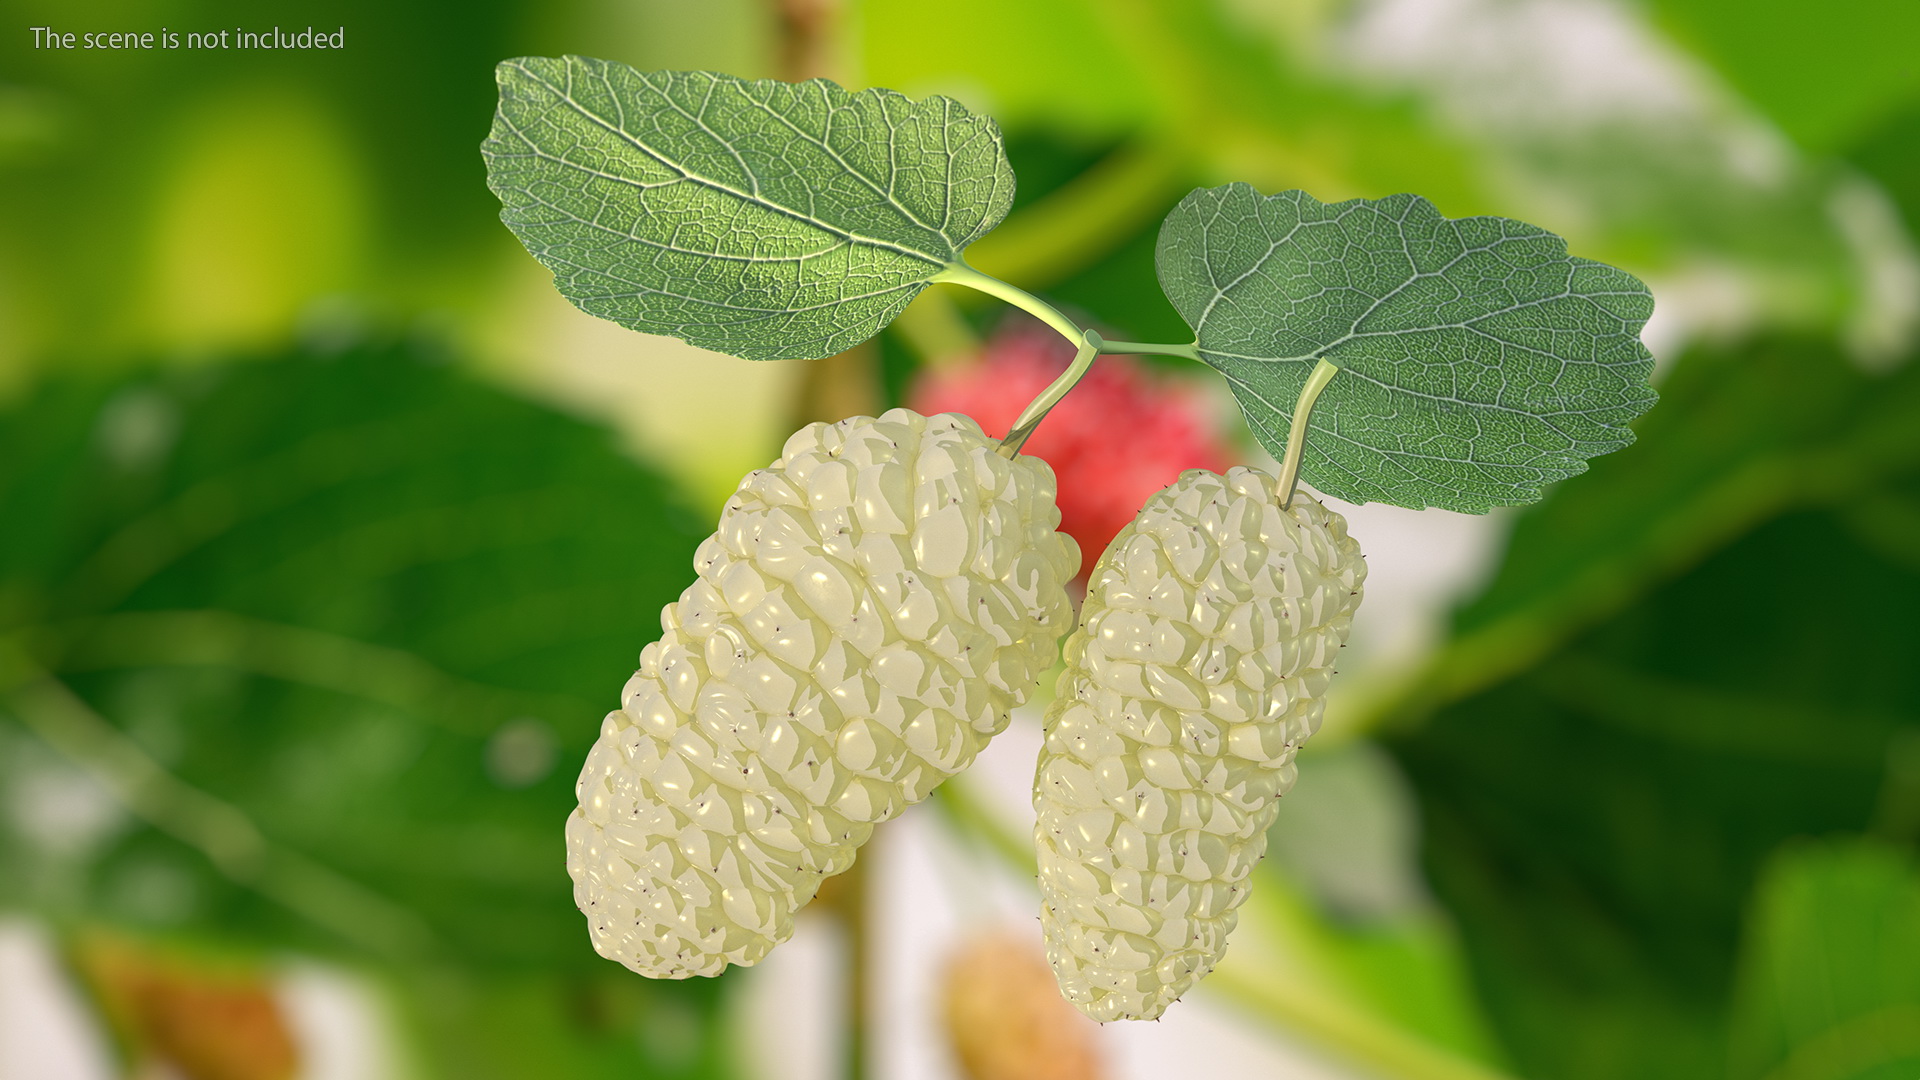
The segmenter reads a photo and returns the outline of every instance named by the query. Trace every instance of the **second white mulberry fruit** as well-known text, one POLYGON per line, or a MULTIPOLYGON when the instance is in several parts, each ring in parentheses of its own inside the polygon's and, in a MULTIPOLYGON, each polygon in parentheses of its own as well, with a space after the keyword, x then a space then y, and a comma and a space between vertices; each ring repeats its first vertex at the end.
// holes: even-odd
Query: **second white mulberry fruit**
POLYGON ((1332 665, 1360 601, 1365 565, 1341 518, 1302 493, 1284 511, 1274 502, 1274 480, 1262 471, 1236 467, 1225 475, 1193 470, 1154 497, 1114 539, 1092 573, 1079 629, 1069 639, 1057 698, 1049 710, 1035 784, 1036 840, 1048 956, 1065 997, 1095 1020, 1152 1019, 1213 968, 1222 956, 1282 794, 1294 783, 1296 750, 1319 725, 1332 665))

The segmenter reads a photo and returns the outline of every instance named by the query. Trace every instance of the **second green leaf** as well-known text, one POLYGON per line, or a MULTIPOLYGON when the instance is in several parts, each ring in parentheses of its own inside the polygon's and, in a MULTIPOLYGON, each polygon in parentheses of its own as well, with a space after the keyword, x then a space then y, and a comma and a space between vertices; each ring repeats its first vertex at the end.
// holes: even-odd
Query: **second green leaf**
POLYGON ((1653 362, 1638 336, 1652 309, 1652 296, 1639 280, 1610 266, 1568 255, 1562 239, 1532 225, 1497 217, 1446 219, 1425 199, 1411 195, 1325 204, 1298 190, 1263 197, 1245 183, 1194 191, 1168 216, 1159 237, 1156 260, 1163 291, 1194 330, 1200 356, 1227 376, 1256 436, 1271 453, 1281 457, 1296 399, 1316 363, 1323 359, 1340 368, 1312 411, 1301 476, 1316 489, 1340 499, 1472 512, 1539 499, 1542 486, 1586 470, 1586 459, 1623 447, 1633 438, 1626 425, 1657 399, 1647 381, 1653 362))

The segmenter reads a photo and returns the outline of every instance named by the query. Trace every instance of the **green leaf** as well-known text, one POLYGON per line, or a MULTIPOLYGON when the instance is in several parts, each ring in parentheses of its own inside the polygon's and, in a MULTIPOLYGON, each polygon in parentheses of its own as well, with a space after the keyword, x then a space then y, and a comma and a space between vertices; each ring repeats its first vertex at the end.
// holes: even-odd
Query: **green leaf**
POLYGON ((1854 539, 1832 513, 1802 512, 1767 523, 1509 682, 1457 703, 1393 745, 1420 797, 1425 853, 1436 892, 1459 925, 1493 1023, 1523 1075, 1588 1080, 1627 1076, 1657 1080, 1726 1075, 1728 1001, 1747 901, 1773 851, 1799 837, 1863 831, 1877 822, 1890 750, 1920 734, 1920 672, 1910 662, 1909 612, 1920 599, 1920 573, 1892 564, 1854 539), (1836 634, 1847 643, 1844 668, 1829 657, 1836 634), (1818 581, 1794 579, 1817 551, 1818 581))
POLYGON ((1247 184, 1194 191, 1167 217, 1156 259, 1163 290, 1193 329, 1201 356, 1227 376, 1257 438, 1279 457, 1299 392, 1322 358, 1342 369, 1320 397, 1310 422, 1301 477, 1321 491, 1356 503, 1369 501, 1470 512, 1537 500, 1544 485, 1583 472, 1588 458, 1623 447, 1633 439, 1626 425, 1657 398, 1647 383, 1653 361, 1637 337, 1653 306, 1647 288, 1623 271, 1567 255, 1563 240, 1536 227, 1502 218, 1445 219, 1430 203, 1412 194, 1326 205, 1297 190, 1263 198, 1247 184))
POLYGON ((1920 874, 1911 851, 1873 840, 1852 839, 1791 847, 1773 861, 1761 883, 1743 961, 1734 1025, 1732 1078, 1821 1078, 1825 1080, 1904 1080, 1920 1073, 1920 874))
POLYGON ((361 348, 327 360, 309 356, 101 384, 59 379, 0 415, 0 658, 24 658, 26 673, 0 671, 0 788, 34 781, 33 760, 60 759, 127 807, 89 844, 48 845, 0 820, 0 904, 389 962, 580 972, 602 968, 571 900, 561 832, 578 767, 666 603, 691 579, 691 551, 704 531, 657 475, 621 455, 608 432, 484 386, 409 349, 361 348))
POLYGON ((1772 339, 1691 353, 1679 360, 1662 387, 1663 406, 1640 423, 1633 454, 1602 460, 1576 482, 1559 487, 1519 515, 1499 569, 1481 594, 1457 611, 1453 635, 1400 690, 1380 696, 1355 723, 1413 724, 1433 709, 1497 686, 1532 667, 1585 629, 1631 605, 1749 531, 1780 514, 1817 505, 1833 506, 1851 530, 1895 563, 1920 563, 1920 529, 1905 524, 1919 498, 1901 491, 1896 478, 1920 473, 1920 443, 1911 436, 1920 407, 1920 366, 1910 361, 1885 378, 1865 374, 1830 342, 1772 339))
POLYGON ((1523 513, 1497 577, 1461 617, 1455 641, 1437 656, 1420 694, 1402 700, 1391 745, 1420 796, 1425 856, 1435 890, 1459 925, 1490 1017, 1522 1074, 1568 1080, 1757 1075, 1726 1067, 1743 917, 1779 848, 1800 838, 1875 830, 1913 835, 1920 798, 1912 747, 1920 746, 1920 670, 1911 661, 1911 614, 1920 596, 1920 450, 1911 434, 1920 408, 1920 366, 1868 377, 1830 346, 1768 340, 1681 359, 1631 458, 1609 460, 1523 513))
POLYGON ((505 223, 553 274, 559 291, 583 310, 626 326, 753 360, 831 356, 873 336, 1007 213, 1015 183, 995 123, 939 95, 917 102, 882 88, 850 93, 830 81, 749 81, 714 72, 644 72, 600 59, 517 58, 498 65, 501 103, 483 151, 505 223))

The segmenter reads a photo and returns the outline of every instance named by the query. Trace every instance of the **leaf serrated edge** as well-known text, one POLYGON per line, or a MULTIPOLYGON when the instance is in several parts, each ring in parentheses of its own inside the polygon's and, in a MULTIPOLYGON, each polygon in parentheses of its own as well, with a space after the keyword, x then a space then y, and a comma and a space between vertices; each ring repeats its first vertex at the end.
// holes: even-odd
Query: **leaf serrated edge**
MULTIPOLYGON (((543 156, 531 140, 514 128, 506 113, 508 96, 515 88, 514 72, 544 87, 588 121, 607 127, 606 119, 573 102, 571 94, 531 68, 529 64, 563 64, 570 76, 577 67, 596 71, 617 67, 633 72, 651 88, 648 77, 701 76, 716 84, 731 83, 755 101, 754 90, 767 94, 816 89, 832 108, 850 107, 865 97, 881 103, 881 112, 887 113, 886 103, 899 102, 909 117, 935 105, 950 115, 940 126, 944 132, 963 125, 975 126, 992 148, 991 155, 1000 165, 993 170, 995 186, 976 225, 963 238, 949 238, 943 229, 927 226, 850 165, 846 171, 879 192, 919 227, 943 239, 948 249, 944 258, 823 222, 791 208, 695 174, 638 141, 619 124, 608 129, 658 163, 685 178, 842 238, 847 244, 883 250, 927 262, 933 269, 925 281, 869 294, 863 299, 909 288, 912 292, 874 327, 875 333, 889 325, 920 291, 946 273, 964 267, 964 251, 1003 222, 1011 208, 1017 180, 1006 158, 1004 134, 993 117, 945 95, 933 94, 918 100, 886 87, 871 87, 852 92, 829 78, 816 78, 797 83, 774 79, 746 79, 723 72, 674 69, 643 71, 617 62, 574 54, 557 57, 522 56, 503 60, 494 67, 501 100, 481 149, 487 164, 487 187, 502 201, 501 219, 536 259, 546 266, 545 245, 537 249, 521 232, 512 197, 523 190, 505 182, 494 166, 496 157, 506 157, 495 149, 505 143, 503 125, 535 156, 543 156), (949 117, 956 109, 962 116, 957 122, 949 117), (1004 175, 1004 191, 998 181, 1004 175)), ((731 353, 752 360, 782 358, 763 348, 731 353)), ((679 333, 659 333, 704 349, 713 349, 679 333)), ((809 135, 809 139, 838 160, 838 154, 809 135)), ((764 314, 790 314, 809 309, 791 308, 764 314)), ((696 303, 709 303, 690 297, 677 297, 696 303)), ((599 317, 605 317, 582 306, 582 310, 599 317)), ((623 320, 609 319, 625 327, 623 320)))
MULTIPOLYGON (((1449 226, 1486 220, 1520 225, 1551 243, 1573 273, 1584 267, 1596 267, 1627 279, 1646 300, 1646 314, 1621 316, 1640 355, 1635 364, 1640 381, 1628 383, 1637 393, 1619 403, 1625 414, 1619 422, 1603 422, 1600 426, 1616 437, 1587 457, 1559 457, 1547 463, 1529 463, 1544 476, 1537 484, 1515 485, 1510 497, 1501 498, 1454 488, 1463 498, 1443 504, 1429 501, 1423 492, 1419 498, 1393 497, 1390 487, 1374 482, 1367 486, 1385 495, 1354 500, 1359 503, 1377 501, 1409 509, 1435 508, 1482 515, 1500 506, 1533 504, 1543 498, 1547 486, 1587 472, 1591 458, 1626 448, 1635 440, 1629 423, 1656 405, 1660 395, 1648 382, 1656 362, 1641 339, 1656 304, 1650 288, 1636 276, 1604 262, 1570 254, 1566 239, 1549 229, 1499 215, 1473 215, 1451 219, 1426 197, 1408 191, 1372 199, 1361 197, 1328 203, 1299 188, 1263 195, 1251 183, 1236 181, 1210 188, 1196 188, 1181 199, 1163 221, 1155 246, 1155 270, 1163 293, 1194 332, 1197 356, 1229 380, 1247 423, 1265 449, 1279 459, 1303 454, 1248 410, 1242 388, 1249 394, 1253 390, 1215 358, 1229 355, 1199 346, 1207 315, 1230 286, 1213 285, 1215 295, 1197 324, 1186 316, 1168 284, 1166 266, 1170 230, 1179 215, 1197 213, 1210 196, 1217 207, 1237 195, 1262 203, 1285 199, 1298 205, 1303 201, 1334 213, 1358 205, 1407 200, 1401 222, 1421 213, 1449 226)), ((1257 358, 1264 363, 1330 363, 1324 354, 1348 340, 1344 337, 1299 357, 1257 358)), ((1341 436, 1309 421, 1308 430, 1330 438, 1341 436)), ((1255 394, 1276 415, 1292 420, 1292 415, 1255 394)), ((1333 365, 1355 379, 1378 383, 1353 369, 1333 365)), ((1315 463, 1325 468, 1332 460, 1322 453, 1315 463)), ((1292 237, 1273 242, 1269 252, 1292 237)))

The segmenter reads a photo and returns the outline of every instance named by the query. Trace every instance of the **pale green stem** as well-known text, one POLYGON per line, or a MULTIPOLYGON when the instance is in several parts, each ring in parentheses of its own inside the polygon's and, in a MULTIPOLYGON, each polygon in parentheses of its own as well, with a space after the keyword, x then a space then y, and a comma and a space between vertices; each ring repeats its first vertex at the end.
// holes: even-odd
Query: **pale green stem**
POLYGON ((1064 372, 1025 408, 999 446, 997 451, 1003 456, 1009 458, 1016 456, 1021 447, 1052 408, 1057 405, 1087 372, 1100 351, 1104 342, 1098 333, 1090 330, 1084 332, 1073 362, 1064 372))
POLYGON ((1204 362, 1195 343, 1183 344, 1106 341, 1101 348, 1102 353, 1115 355, 1126 354, 1140 354, 1163 355, 1180 357, 1198 362, 1204 362))
POLYGON ((1044 417, 1086 373, 1099 352, 1167 354, 1201 360, 1196 345, 1138 343, 1132 342, 1106 343, 1097 332, 1080 328, 1057 309, 1025 290, 979 271, 959 259, 934 276, 933 281, 962 285, 1001 299, 1034 315, 1075 345, 1077 355, 1069 368, 1026 407, 997 449, 1004 457, 1013 458, 1044 417))
POLYGON ((993 296, 1033 314, 1062 335, 1077 347, 1082 343, 1082 333, 1079 327, 1059 311, 1037 297, 1011 284, 976 270, 962 260, 954 262, 933 277, 932 281, 959 284, 993 296))
POLYGON ((1297 485, 1310 413, 1321 393, 1340 369, 1322 358, 1316 364, 1300 394, 1292 417, 1287 444, 1276 486, 1276 495, 1281 509, 1289 507, 1297 485))

